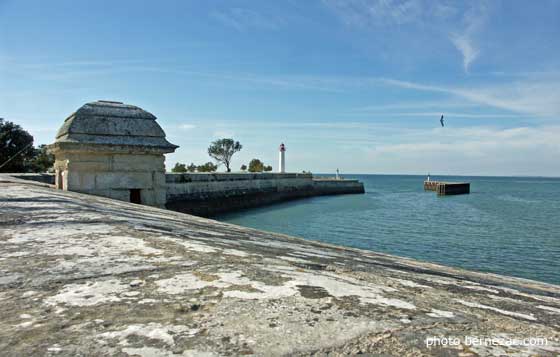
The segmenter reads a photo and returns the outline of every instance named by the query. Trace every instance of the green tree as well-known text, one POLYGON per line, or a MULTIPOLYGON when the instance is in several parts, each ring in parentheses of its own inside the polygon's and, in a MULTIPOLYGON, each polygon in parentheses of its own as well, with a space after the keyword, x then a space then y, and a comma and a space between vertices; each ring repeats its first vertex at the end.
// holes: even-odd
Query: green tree
POLYGON ((262 172, 264 169, 264 164, 258 159, 252 159, 249 164, 248 171, 251 172, 262 172))
POLYGON ((239 168, 243 171, 246 171, 247 170, 247 166, 244 164, 239 168))
POLYGON ((215 172, 217 169, 219 167, 211 162, 208 162, 205 164, 197 166, 197 171, 200 172, 215 172))
POLYGON ((232 156, 237 152, 241 150, 242 146, 239 142, 232 139, 220 139, 211 143, 210 147, 208 149, 208 154, 216 161, 225 165, 227 172, 231 172, 230 165, 232 156))
POLYGON ((25 130, 12 122, 0 118, 0 172, 28 172, 33 171, 30 162, 36 156, 32 146, 33 142, 33 137, 25 130))
POLYGON ((186 171, 192 173, 195 172, 197 170, 197 166, 193 163, 191 163, 186 169, 188 170, 186 171))
POLYGON ((40 172, 42 173, 50 171, 52 169, 55 159, 54 155, 49 152, 46 145, 43 144, 38 147, 32 149, 33 153, 33 158, 29 161, 29 165, 30 171, 35 172, 40 172))
POLYGON ((269 172, 273 170, 272 166, 270 165, 268 165, 264 167, 264 171, 267 172, 269 172))
POLYGON ((187 172, 187 169, 185 164, 182 164, 177 162, 174 167, 173 167, 171 171, 174 173, 183 173, 187 172))

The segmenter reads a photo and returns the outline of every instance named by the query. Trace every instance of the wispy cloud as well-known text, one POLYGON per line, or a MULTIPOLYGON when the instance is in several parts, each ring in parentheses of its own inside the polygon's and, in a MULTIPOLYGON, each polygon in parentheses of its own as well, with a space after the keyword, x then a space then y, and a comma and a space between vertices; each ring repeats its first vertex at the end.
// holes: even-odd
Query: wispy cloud
POLYGON ((289 121, 279 121, 265 120, 261 119, 249 120, 239 121, 241 120, 217 121, 206 121, 206 127, 211 128, 215 128, 217 127, 226 131, 237 129, 246 131, 249 130, 254 130, 259 131, 265 129, 273 130, 274 129, 285 129, 301 131, 301 129, 356 129, 378 129, 385 126, 381 124, 368 122, 348 121, 320 121, 313 122, 299 121, 293 119, 289 121))
POLYGON ((387 112, 381 113, 363 112, 359 114, 363 116, 373 117, 377 116, 390 117, 429 117, 434 118, 439 117, 443 112, 446 116, 450 116, 458 118, 466 118, 489 119, 512 118, 516 117, 520 117, 520 115, 514 114, 487 114, 469 113, 442 111, 437 112, 432 110, 431 112, 387 112))
POLYGON ((332 92, 341 92, 346 88, 365 83, 364 79, 356 78, 347 78, 342 81, 336 77, 322 77, 299 75, 257 75, 250 73, 238 73, 222 72, 191 69, 167 63, 161 63, 114 61, 97 62, 75 61, 76 62, 12 63, 8 66, 0 66, 0 72, 7 72, 24 76, 32 80, 68 82, 74 80, 79 80, 84 78, 132 73, 155 73, 186 76, 219 81, 221 83, 246 83, 280 88, 332 92))
POLYGON ((552 78, 547 81, 534 80, 530 79, 502 84, 465 88, 446 86, 431 85, 391 79, 383 79, 383 82, 390 85, 408 89, 442 93, 452 95, 477 103, 514 112, 527 114, 544 117, 556 117, 560 116, 560 82, 552 78))
POLYGON ((384 104, 377 104, 358 107, 351 110, 357 113, 362 112, 366 113, 370 112, 374 113, 377 112, 383 112, 399 110, 423 110, 441 108, 454 108, 455 110, 458 108, 468 108, 477 107, 478 105, 474 103, 466 102, 463 100, 441 100, 422 101, 402 101, 384 104))
POLYGON ((464 71, 468 73, 470 65, 479 57, 481 51, 476 39, 479 34, 483 29, 489 16, 489 8, 485 0, 471 1, 463 5, 456 2, 420 0, 323 0, 327 7, 332 10, 341 21, 350 26, 366 29, 372 27, 377 30, 381 27, 388 27, 391 32, 391 26, 409 25, 416 26, 420 32, 429 28, 449 39, 451 43, 461 53, 464 71))
MULTIPOLYGON (((137 67, 129 66, 122 71, 141 72, 156 72, 213 79, 229 83, 233 82, 255 84, 281 88, 319 91, 334 92, 340 92, 344 90, 338 85, 345 84, 335 78, 307 76, 273 75, 256 75, 248 73, 239 73, 217 72, 191 70, 178 68, 151 66, 145 66, 137 67)), ((355 79, 356 84, 362 81, 359 79, 355 79)), ((344 83, 347 85, 354 85, 351 83, 344 83)))
POLYGON ((468 73, 470 64, 480 55, 480 50, 475 41, 475 37, 482 29, 488 18, 488 8, 483 0, 482 2, 471 2, 470 7, 464 15, 462 19, 463 27, 459 32, 452 32, 449 36, 452 43, 462 55, 464 71, 468 73))
POLYGON ((497 77, 505 77, 503 78, 511 77, 513 78, 520 77, 544 80, 545 81, 551 78, 560 78, 560 70, 556 69, 551 70, 544 70, 540 71, 536 70, 532 71, 519 71, 515 72, 495 71, 489 73, 481 74, 485 76, 489 75, 497 77))
POLYGON ((395 24, 399 25, 417 21, 422 15, 425 8, 424 0, 328 0, 322 1, 331 9, 348 25, 363 27, 374 26, 380 26, 390 24, 395 24))
POLYGON ((463 57, 463 63, 464 71, 468 73, 470 64, 479 56, 480 50, 476 48, 471 38, 466 34, 458 35, 460 34, 451 34, 450 39, 454 45, 461 53, 463 57))
POLYGON ((227 10, 212 13, 211 16, 224 25, 233 28, 238 31, 243 32, 251 30, 275 30, 279 28, 279 19, 273 19, 269 16, 264 15, 251 9, 237 8, 232 8, 227 10))
POLYGON ((116 65, 131 65, 138 64, 147 63, 148 61, 144 59, 113 59, 109 60, 78 60, 72 61, 50 62, 20 63, 23 68, 32 69, 64 68, 94 68, 98 67, 105 68, 110 67, 116 65))
MULTIPOLYGON (((330 92, 335 93, 351 93, 357 90, 379 90, 383 85, 413 90, 438 93, 456 98, 455 103, 463 100, 463 104, 450 104, 444 99, 435 105, 419 107, 414 113, 431 113, 444 106, 466 117, 475 117, 475 113, 469 114, 469 110, 464 110, 466 104, 473 104, 500 109, 519 114, 527 114, 543 117, 560 117, 560 72, 545 72, 525 73, 521 76, 508 78, 505 77, 495 84, 477 84, 469 86, 455 86, 436 84, 431 84, 378 77, 289 75, 275 75, 202 71, 175 66, 155 63, 137 64, 122 64, 115 60, 115 64, 107 64, 76 62, 65 62, 63 66, 52 64, 26 64, 9 66, 9 71, 31 80, 59 80, 63 82, 79 83, 85 77, 109 75, 114 76, 127 73, 160 73, 164 75, 184 76, 208 80, 230 86, 247 86, 247 85, 286 90, 330 92)), ((393 110, 404 115, 406 110, 401 103, 401 108, 378 108, 382 110, 393 110)), ((492 116, 497 117, 494 113, 486 113, 488 117, 492 116)), ((370 108, 362 111, 375 111, 370 108)), ((7 68, 0 68, 1 72, 7 68)))

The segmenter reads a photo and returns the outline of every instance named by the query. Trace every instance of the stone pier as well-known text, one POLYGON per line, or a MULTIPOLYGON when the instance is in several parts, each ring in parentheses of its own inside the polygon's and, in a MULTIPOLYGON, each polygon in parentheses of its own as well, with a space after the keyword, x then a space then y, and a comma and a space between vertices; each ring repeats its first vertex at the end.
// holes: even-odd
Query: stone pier
POLYGON ((424 190, 434 191, 440 196, 450 195, 469 194, 470 192, 470 183, 464 182, 454 182, 432 181, 424 181, 424 190))
POLYGON ((255 207, 290 200, 315 196, 363 193, 365 192, 363 184, 357 180, 345 179, 327 179, 315 178, 309 173, 196 173, 192 174, 166 174, 167 190, 167 202, 166 207, 173 210, 207 217, 220 213, 255 207))

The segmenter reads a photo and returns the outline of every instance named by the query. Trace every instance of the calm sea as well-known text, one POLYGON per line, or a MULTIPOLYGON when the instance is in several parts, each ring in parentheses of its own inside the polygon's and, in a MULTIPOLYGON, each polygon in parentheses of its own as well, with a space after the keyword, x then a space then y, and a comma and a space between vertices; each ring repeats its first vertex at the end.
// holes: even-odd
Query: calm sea
POLYGON ((474 270, 508 275, 560 284, 560 178, 470 177, 432 176, 433 180, 471 181, 471 194, 466 195, 439 197, 433 192, 425 192, 422 187, 424 176, 386 175, 347 175, 346 178, 357 178, 365 184, 366 194, 310 198, 213 217, 219 220, 244 226, 296 236, 308 239, 382 252, 474 270))

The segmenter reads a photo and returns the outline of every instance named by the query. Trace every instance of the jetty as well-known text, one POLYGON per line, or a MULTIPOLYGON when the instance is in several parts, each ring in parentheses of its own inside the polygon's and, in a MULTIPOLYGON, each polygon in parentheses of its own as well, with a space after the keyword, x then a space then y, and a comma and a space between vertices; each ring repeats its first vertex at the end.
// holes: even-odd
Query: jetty
POLYGON ((470 192, 470 183, 466 182, 453 182, 437 181, 425 180, 424 183, 424 190, 434 191, 440 196, 450 195, 469 194, 470 192))
POLYGON ((166 174, 166 208, 175 211, 206 217, 210 217, 220 213, 228 212, 291 200, 318 196, 348 194, 363 194, 365 190, 362 182, 352 179, 339 179, 316 177, 309 173, 191 173, 171 174, 166 174))
POLYGON ((0 350, 4 356, 198 356, 239 355, 270 356, 326 355, 473 356, 557 356, 560 351, 560 286, 486 273, 469 271, 368 251, 325 244, 233 225, 172 211, 99 196, 56 189, 47 184, 0 174, 0 350), (472 337, 492 342, 473 344, 472 337))

